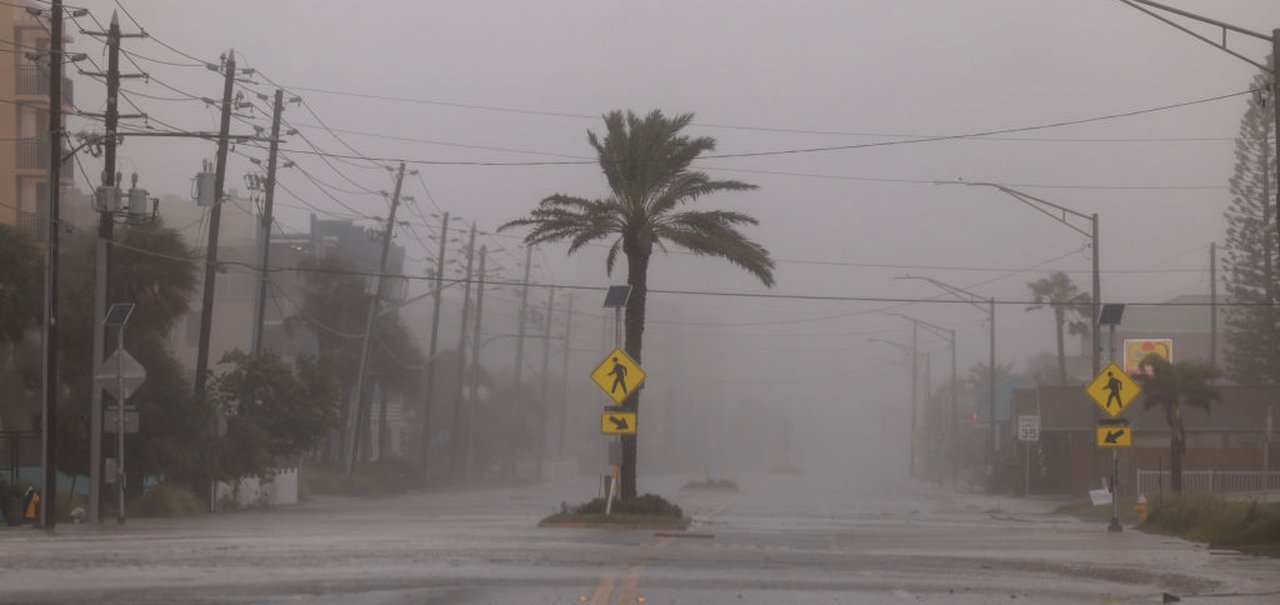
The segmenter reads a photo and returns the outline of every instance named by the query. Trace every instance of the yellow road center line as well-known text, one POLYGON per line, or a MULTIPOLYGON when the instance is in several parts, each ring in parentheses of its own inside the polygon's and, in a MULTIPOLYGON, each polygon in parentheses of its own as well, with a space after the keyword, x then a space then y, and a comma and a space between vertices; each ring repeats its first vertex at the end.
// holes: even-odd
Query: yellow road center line
POLYGON ((591 605, 609 605, 613 590, 619 574, 615 572, 608 574, 601 578, 591 601, 591 605))

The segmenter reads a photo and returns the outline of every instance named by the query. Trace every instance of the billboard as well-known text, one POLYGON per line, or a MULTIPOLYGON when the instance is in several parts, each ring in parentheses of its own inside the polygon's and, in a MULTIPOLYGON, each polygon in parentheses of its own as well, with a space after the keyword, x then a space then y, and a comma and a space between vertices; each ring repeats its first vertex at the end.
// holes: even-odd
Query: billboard
POLYGON ((1173 338, 1125 338, 1124 347, 1123 369, 1127 374, 1132 375, 1141 373, 1140 365, 1143 359, 1153 353, 1173 364, 1173 338))

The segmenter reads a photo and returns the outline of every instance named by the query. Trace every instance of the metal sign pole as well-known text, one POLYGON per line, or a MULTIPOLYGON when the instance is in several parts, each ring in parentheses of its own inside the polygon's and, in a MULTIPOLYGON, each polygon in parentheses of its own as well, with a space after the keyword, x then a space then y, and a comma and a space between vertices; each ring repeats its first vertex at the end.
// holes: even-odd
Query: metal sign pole
MULTIPOLYGON (((1112 476, 1111 480, 1112 502, 1112 518, 1108 526, 1108 532, 1118 532, 1122 531, 1122 526, 1119 520, 1118 511, 1119 489, 1118 482, 1119 478, 1118 449, 1112 449, 1112 476)), ((1115 358, 1115 331, 1116 323, 1109 324, 1108 334, 1109 346, 1109 362, 1114 364, 1115 358)))
POLYGON ((125 395, 123 361, 124 357, 124 323, 117 328, 117 349, 119 353, 116 357, 117 417, 117 484, 118 500, 117 523, 121 525, 125 523, 125 432, 125 395))

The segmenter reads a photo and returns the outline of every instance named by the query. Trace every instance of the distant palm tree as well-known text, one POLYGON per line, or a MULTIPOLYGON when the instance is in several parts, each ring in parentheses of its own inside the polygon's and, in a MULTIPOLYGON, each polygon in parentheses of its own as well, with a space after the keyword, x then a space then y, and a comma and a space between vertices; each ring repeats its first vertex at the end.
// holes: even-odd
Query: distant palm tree
MULTIPOLYGON (((774 283, 774 264, 767 250, 741 232, 738 226, 759 224, 752 216, 732 211, 699 211, 682 209, 699 198, 719 192, 752 190, 756 186, 735 180, 715 180, 690 166, 701 154, 715 150, 716 140, 710 137, 691 138, 680 133, 693 119, 692 113, 669 117, 656 110, 641 118, 630 112, 613 111, 603 116, 606 128, 603 139, 591 131, 587 135, 612 194, 599 200, 556 193, 542 200, 529 216, 503 225, 500 229, 524 226, 532 227, 525 240, 528 244, 568 240, 571 254, 590 242, 612 238, 605 265, 610 274, 620 251, 627 257, 627 282, 632 288, 625 319, 626 350, 638 363, 641 359, 649 262, 655 245, 665 251, 668 242, 697 254, 722 258, 746 270, 770 288, 774 283)), ((636 438, 624 436, 621 493, 628 498, 636 494, 636 438)), ((634 392, 625 405, 638 409, 639 394, 634 392)))
POLYGON ((1088 333, 1092 313, 1092 298, 1089 293, 1080 291, 1065 272, 1057 271, 1047 277, 1027 284, 1033 296, 1034 304, 1027 307, 1028 312, 1041 309, 1047 306, 1052 308, 1055 322, 1059 380, 1061 386, 1066 386, 1068 381, 1065 356, 1064 329, 1072 335, 1088 333))
POLYGON ((1184 361, 1173 364, 1156 354, 1150 354, 1141 361, 1143 372, 1135 376, 1142 389, 1142 404, 1145 409, 1161 407, 1171 431, 1170 454, 1170 485, 1173 493, 1180 493, 1182 489, 1182 459, 1186 449, 1186 434, 1181 410, 1184 405, 1199 408, 1209 412, 1212 403, 1220 400, 1220 394, 1212 385, 1212 381, 1221 373, 1216 367, 1203 363, 1184 361))

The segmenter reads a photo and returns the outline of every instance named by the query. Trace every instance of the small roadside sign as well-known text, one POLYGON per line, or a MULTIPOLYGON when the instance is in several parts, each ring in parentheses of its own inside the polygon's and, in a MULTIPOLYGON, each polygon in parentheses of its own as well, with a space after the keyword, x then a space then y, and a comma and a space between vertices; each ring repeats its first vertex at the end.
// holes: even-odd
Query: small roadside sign
POLYGON ((1114 421, 1101 420, 1096 427, 1096 445, 1101 448, 1115 448, 1132 447, 1132 429, 1127 421, 1114 421))
MULTIPOLYGON (((119 427, 118 407, 110 407, 103 409, 103 431, 106 433, 116 433, 119 427)), ((138 434, 140 425, 139 413, 136 408, 126 407, 124 416, 125 434, 138 434)))
POLYGON ((639 364, 620 348, 617 348, 603 359, 591 374, 591 380, 615 403, 620 404, 642 385, 647 375, 639 364))
POLYGON ((125 350, 116 350, 102 364, 101 372, 95 376, 95 383, 98 388, 106 389, 118 402, 121 398, 117 392, 117 367, 122 367, 124 378, 123 382, 125 393, 123 399, 127 400, 137 388, 145 382, 146 376, 146 370, 141 364, 125 350))
POLYGON ((1113 418, 1119 415, 1137 396, 1141 391, 1139 385, 1115 363, 1110 363, 1100 371, 1098 375, 1086 386, 1085 392, 1095 403, 1103 411, 1113 418))
POLYGON ((601 416, 601 433, 607 435, 635 435, 637 422, 636 419, 636 412, 632 411, 604 411, 601 416))
POLYGON ((1039 441, 1040 427, 1041 429, 1040 416, 1036 415, 1018 415, 1017 435, 1018 441, 1033 442, 1039 441))

